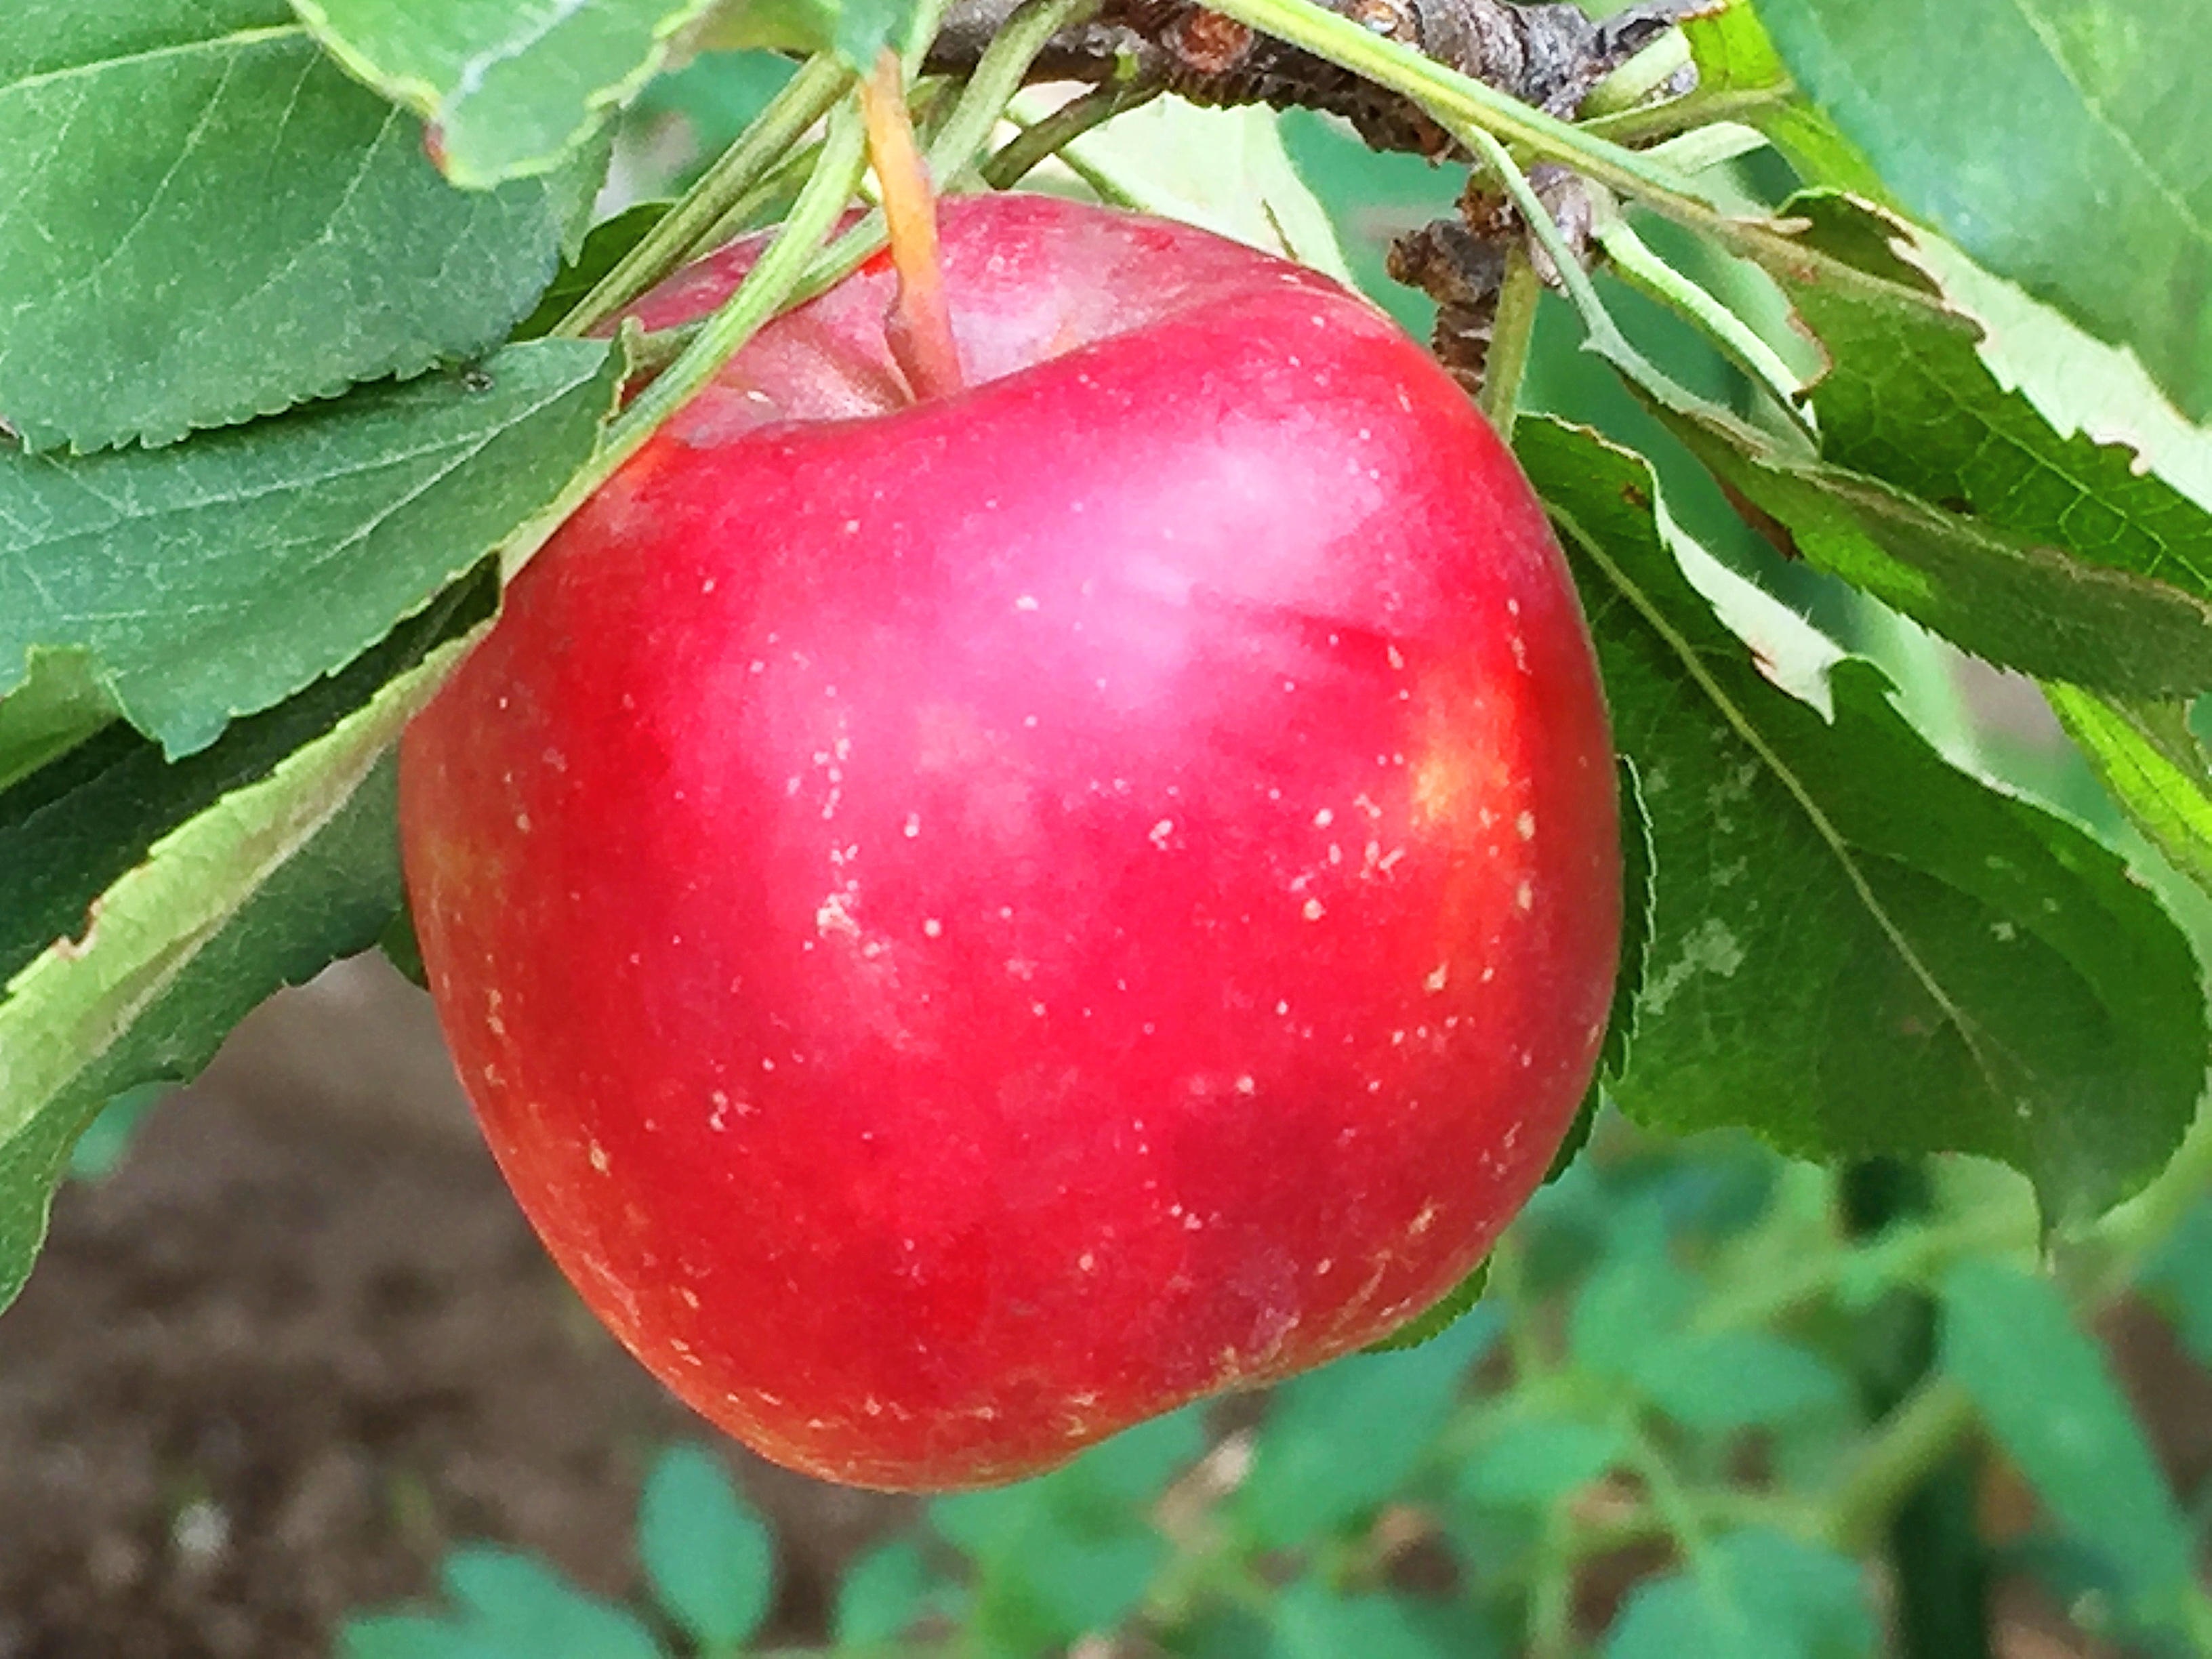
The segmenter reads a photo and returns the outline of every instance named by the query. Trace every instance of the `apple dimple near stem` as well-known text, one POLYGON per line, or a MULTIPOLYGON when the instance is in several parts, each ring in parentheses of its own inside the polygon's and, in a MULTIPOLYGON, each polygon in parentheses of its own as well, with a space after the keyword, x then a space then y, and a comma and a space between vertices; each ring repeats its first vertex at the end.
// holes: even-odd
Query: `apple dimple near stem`
POLYGON ((860 88, 869 159, 881 192, 892 260, 898 276, 898 289, 884 322, 887 343, 916 401, 952 396, 965 385, 939 258, 934 189, 915 135, 905 96, 902 67, 896 55, 886 47, 860 88))
MULTIPOLYGON (((587 1304, 664 1382, 716 1424, 779 1462, 858 1485, 945 1490, 1035 1474, 1117 1429, 1212 1392, 1290 1376, 1377 1339, 1450 1289, 1540 1182, 1595 1066, 1618 951, 1621 880, 1611 746, 1587 630, 1540 503, 1457 386, 1370 306, 1310 272, 1186 227, 1039 197, 951 198, 940 204, 942 278, 969 379, 960 398, 912 399, 885 336, 895 273, 877 267, 772 324, 550 542, 510 588, 501 622, 406 736, 400 778, 408 887, 441 1022, 489 1141, 526 1212, 587 1304)), ((640 307, 660 327, 712 308, 753 257, 738 247, 680 274, 640 307)))

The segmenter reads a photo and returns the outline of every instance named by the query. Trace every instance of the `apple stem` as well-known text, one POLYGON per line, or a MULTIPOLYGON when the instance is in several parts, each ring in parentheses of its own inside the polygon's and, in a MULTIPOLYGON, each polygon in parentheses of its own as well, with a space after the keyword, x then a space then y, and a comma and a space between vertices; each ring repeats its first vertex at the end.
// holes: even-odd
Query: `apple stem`
POLYGON ((896 55, 886 48, 861 83, 861 101, 870 164, 878 181, 898 287, 885 319, 886 337, 892 356, 918 402, 956 394, 965 386, 939 253, 934 189, 915 137, 904 93, 902 68, 896 55))

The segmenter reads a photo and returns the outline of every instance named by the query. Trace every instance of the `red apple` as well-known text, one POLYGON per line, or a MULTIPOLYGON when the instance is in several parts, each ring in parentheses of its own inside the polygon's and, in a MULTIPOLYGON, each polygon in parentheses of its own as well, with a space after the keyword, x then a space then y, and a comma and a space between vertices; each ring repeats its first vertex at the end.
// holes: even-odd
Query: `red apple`
MULTIPOLYGON (((405 739, 402 810, 408 877, 426 965, 459 1069, 518 1199, 584 1298, 650 1369, 707 1417, 775 1460, 833 1479, 890 1488, 956 1488, 1035 1474, 1117 1429, 1219 1389, 1281 1378, 1373 1341, 1438 1297, 1474 1265, 1539 1182, 1591 1078, 1614 969, 1621 899, 1611 746, 1583 616, 1542 514, 1506 451, 1449 379, 1373 307, 1317 275, 1185 227, 1051 200, 1002 195, 944 204, 943 258, 969 389, 912 403, 884 341, 893 277, 881 263, 768 329, 552 541, 511 589, 503 620, 405 739)), ((740 247, 680 274, 639 309, 653 327, 704 313, 750 260, 740 247)))

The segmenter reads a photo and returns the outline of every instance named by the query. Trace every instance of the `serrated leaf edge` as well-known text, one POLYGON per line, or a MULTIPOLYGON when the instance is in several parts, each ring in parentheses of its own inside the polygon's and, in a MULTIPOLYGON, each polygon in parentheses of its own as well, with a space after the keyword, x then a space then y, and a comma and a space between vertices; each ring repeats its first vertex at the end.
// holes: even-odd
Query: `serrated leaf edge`
POLYGON ((339 811, 405 723, 489 623, 439 647, 317 738, 283 759, 268 776, 233 793, 157 841, 144 860, 98 896, 83 940, 57 940, 13 978, 0 994, 0 1145, 22 1135, 42 1108, 113 1043, 273 874, 339 811), (259 853, 241 880, 209 883, 198 867, 232 847, 258 845, 259 853))
MULTIPOLYGON (((1796 801, 1817 836, 1827 846, 1854 892, 1905 966, 1964 1042, 1993 1095, 2008 1092, 1985 1048, 1988 1039, 1970 1016, 1954 1002, 1881 900, 1845 839, 1808 787, 1708 669, 1695 647, 1670 624, 1661 610, 1569 511, 1547 501, 1546 510, 1682 665, 1687 676, 1738 737, 1796 801)), ((1644 460, 1590 429, 1560 422, 1567 429, 1583 433, 1614 453, 1633 459, 1645 473, 1650 500, 1658 500, 1658 485, 1644 460)), ((1664 532, 1655 520, 1655 533, 1665 540, 1664 532)))
MULTIPOLYGON (((656 24, 646 57, 629 72, 590 89, 583 99, 580 118, 561 143, 545 154, 531 155, 492 170, 478 170, 440 146, 438 168, 451 183, 467 190, 489 190, 512 179, 550 173, 581 152, 611 112, 630 100, 667 64, 672 40, 708 14, 720 0, 689 0, 656 24)), ((307 32, 347 74, 388 101, 415 112, 435 131, 443 128, 469 96, 459 88, 450 96, 425 78, 385 70, 334 26, 320 0, 290 0, 307 32)), ((463 76, 520 56, 581 8, 580 3, 558 7, 535 39, 505 51, 478 55, 463 66, 463 76)))

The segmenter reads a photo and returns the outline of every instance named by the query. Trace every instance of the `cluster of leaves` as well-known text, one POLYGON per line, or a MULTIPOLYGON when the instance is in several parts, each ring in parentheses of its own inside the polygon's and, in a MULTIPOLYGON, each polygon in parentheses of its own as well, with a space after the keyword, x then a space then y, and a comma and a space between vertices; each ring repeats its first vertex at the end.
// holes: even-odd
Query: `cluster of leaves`
MULTIPOLYGON (((1808 1158, 1977 1152, 2025 1170, 2054 1218, 2094 1214, 2149 1180, 2181 1142, 2206 1072, 2199 964, 2161 902, 2096 836, 1944 760, 1873 663, 1839 653, 1774 593, 1824 606, 1864 639, 1910 621, 1996 665, 2038 677, 2130 823, 2187 881, 2212 882, 2212 781, 2186 720, 2212 677, 2212 518, 2193 416, 2212 404, 2202 301, 2210 246, 2194 119, 2181 113, 2186 21, 2152 0, 2100 0, 2070 32, 2037 31, 1996 0, 1960 0, 1934 43, 1903 0, 1737 0, 1685 26, 1698 90, 1569 127, 1540 120, 1304 0, 1226 0, 1218 9, 1371 76, 1465 134, 1483 124, 1601 182, 1601 240, 1637 289, 1568 275, 1579 319, 1549 311, 1515 441, 1581 580, 1653 866, 1632 1050, 1612 1089, 1632 1117, 1678 1133, 1736 1124, 1808 1158), (1637 260, 1617 215, 1633 210, 1677 261, 1637 260), (1749 140, 1717 119, 1752 121, 1773 154, 1723 169, 1749 140), (2092 335, 2131 348, 2165 392, 2141 384, 2092 335), (1656 151, 1613 146, 1630 131, 1682 135, 1656 151), (2099 202, 2093 229, 2051 203, 2099 202)), ((560 301, 679 214, 629 213, 584 237, 607 167, 609 124, 694 29, 726 30, 750 10, 647 0, 529 12, 360 0, 21 0, 0 49, 0 419, 20 441, 0 455, 0 1302, 22 1282, 71 1146, 108 1101, 193 1071, 260 997, 387 934, 399 913, 388 745, 489 614, 495 552, 511 566, 611 453, 623 349, 546 333, 560 301)), ((1141 139, 1139 123, 1193 118, 1160 106, 1079 140, 1060 186, 1179 210, 1370 277, 1373 250, 1334 251, 1383 178, 1333 133, 1231 114, 1237 145, 1141 139), (1211 181, 1160 166, 1175 149, 1224 160, 1211 181)), ((811 3, 784 11, 851 58, 909 32, 897 7, 811 3)), ((763 164, 806 170, 805 122, 763 164)), ((664 106, 715 119, 696 84, 664 106)))
MULTIPOLYGON (((2151 1654, 2191 1652, 2212 1608, 2191 1576, 2212 1494, 2172 1492, 2097 1348, 2050 1282, 2023 1269, 2036 1220, 2019 1182, 1982 1166, 1955 1170, 1926 1212, 1870 1236, 1850 1236, 1835 1180, 1733 1138, 1654 1144, 1610 1123, 1584 1160, 1534 1205, 1498 1262, 1499 1294, 1428 1346, 1347 1361, 1275 1390, 1261 1415, 1212 1424, 1188 1410, 1127 1432, 1055 1473, 1007 1489, 933 1499, 912 1529, 879 1540, 849 1565, 836 1600, 829 1653, 1034 1655, 1111 1634, 1127 1650, 1206 1659, 1475 1659, 1596 1650, 1607 1659, 1853 1659, 1879 1652, 1880 1601, 1856 1559, 1870 1499, 1913 1435, 1863 1429, 1865 1396, 1881 1389, 1901 1347, 1932 1341, 1907 1315, 1932 1301, 1935 1397, 1967 1400, 2041 1507, 2003 1543, 1996 1570, 2037 1577, 2094 1632, 2151 1654)), ((586 1596, 544 1565, 470 1547, 446 1564, 446 1613, 357 1617, 340 1637, 343 1659, 736 1655, 756 1638, 772 1583, 769 1537, 711 1459, 689 1448, 666 1453, 647 1480, 636 1545, 657 1615, 645 1618, 586 1596)), ((2139 1275, 2201 1363, 2212 1363, 2212 1207, 2202 1206, 2139 1275)))

